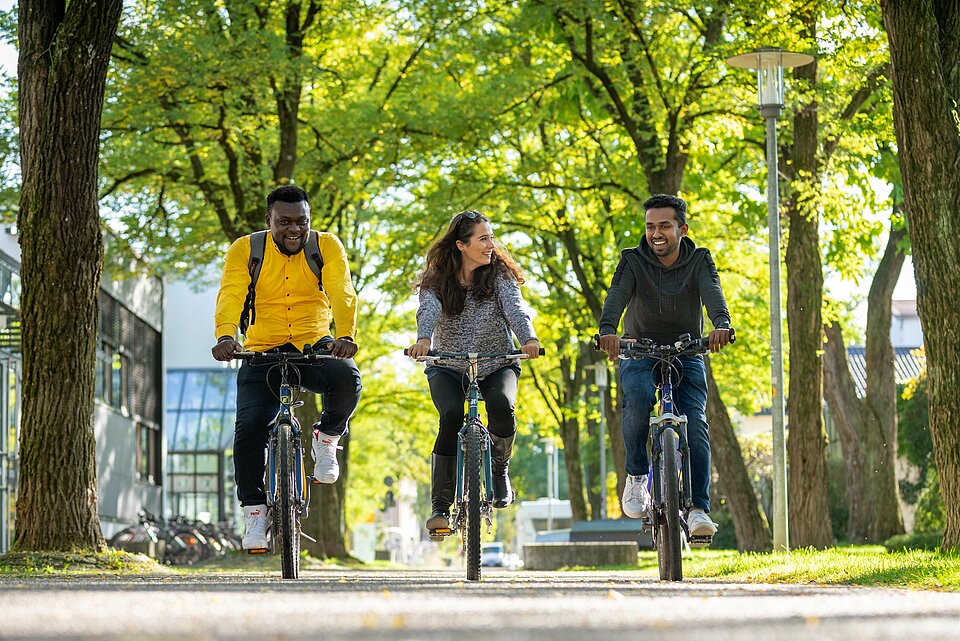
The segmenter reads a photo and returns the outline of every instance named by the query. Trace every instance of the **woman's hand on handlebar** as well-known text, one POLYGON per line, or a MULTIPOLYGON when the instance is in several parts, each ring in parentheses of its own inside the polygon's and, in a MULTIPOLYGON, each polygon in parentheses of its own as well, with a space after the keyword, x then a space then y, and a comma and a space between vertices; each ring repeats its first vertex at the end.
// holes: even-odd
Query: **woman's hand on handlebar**
POLYGON ((225 337, 220 340, 211 350, 213 357, 219 361, 229 361, 233 359, 234 354, 242 351, 242 345, 231 337, 225 337))
POLYGON ((422 338, 412 345, 407 351, 407 355, 412 358, 416 359, 427 355, 431 347, 431 340, 428 338, 422 338))
POLYGON ((528 359, 535 359, 539 357, 541 348, 539 341, 534 338, 529 340, 520 348, 523 353, 527 355, 528 359))

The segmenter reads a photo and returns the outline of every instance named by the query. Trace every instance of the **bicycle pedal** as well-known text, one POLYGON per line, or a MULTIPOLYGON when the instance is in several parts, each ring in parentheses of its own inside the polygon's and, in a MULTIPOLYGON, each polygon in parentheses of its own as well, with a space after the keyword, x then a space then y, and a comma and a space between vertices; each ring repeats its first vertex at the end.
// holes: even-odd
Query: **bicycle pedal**
POLYGON ((441 541, 448 536, 452 535, 453 532, 451 528, 438 528, 429 531, 429 535, 432 541, 441 541))
POLYGON ((713 539, 713 535, 693 535, 695 536, 690 536, 688 540, 690 547, 707 547, 711 544, 713 539))
POLYGON ((256 555, 269 554, 270 551, 269 548, 251 548, 246 550, 247 553, 253 555, 258 554, 256 555))
POLYGON ((309 475, 305 478, 307 478, 308 482, 314 485, 318 485, 322 483, 317 479, 311 475, 309 475))

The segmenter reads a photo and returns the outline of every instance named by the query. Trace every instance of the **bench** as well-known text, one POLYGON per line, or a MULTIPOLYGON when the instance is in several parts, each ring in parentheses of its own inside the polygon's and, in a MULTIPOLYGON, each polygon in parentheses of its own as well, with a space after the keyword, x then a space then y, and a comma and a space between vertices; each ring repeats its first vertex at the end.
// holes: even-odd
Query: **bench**
POLYGON ((634 541, 583 541, 575 542, 528 543, 523 546, 524 568, 530 570, 554 570, 566 567, 581 566, 588 567, 611 566, 635 566, 638 562, 638 544, 634 541))

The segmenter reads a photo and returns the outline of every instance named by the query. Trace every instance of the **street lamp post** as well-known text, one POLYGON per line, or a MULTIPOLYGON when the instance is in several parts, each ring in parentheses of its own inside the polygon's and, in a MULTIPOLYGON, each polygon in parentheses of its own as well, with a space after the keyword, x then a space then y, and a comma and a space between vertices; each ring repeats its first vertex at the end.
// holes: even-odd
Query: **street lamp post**
POLYGON ((595 376, 595 383, 598 389, 599 403, 599 474, 600 496, 600 519, 606 519, 607 515, 606 452, 606 417, 605 410, 606 392, 608 384, 608 372, 606 363, 600 362, 586 368, 593 369, 595 376))
POLYGON ((755 69, 757 73, 760 112, 766 123, 766 155, 768 171, 767 195, 769 240, 771 350, 773 480, 774 513, 773 536, 774 550, 789 550, 789 540, 783 384, 783 363, 780 276, 780 240, 776 120, 783 112, 783 70, 812 63, 813 57, 806 54, 785 51, 772 47, 763 47, 755 51, 731 57, 726 60, 727 64, 738 68, 755 69))

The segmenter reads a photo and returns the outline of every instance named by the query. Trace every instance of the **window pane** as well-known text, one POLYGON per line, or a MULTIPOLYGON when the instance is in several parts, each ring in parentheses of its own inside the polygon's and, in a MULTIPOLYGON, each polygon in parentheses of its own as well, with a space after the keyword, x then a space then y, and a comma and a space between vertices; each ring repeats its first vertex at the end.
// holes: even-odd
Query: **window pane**
POLYGON ((168 372, 167 376, 166 405, 168 409, 175 409, 179 408, 181 394, 183 387, 185 373, 181 371, 175 372, 168 372))
POLYGON ((225 412, 223 421, 224 427, 221 434, 220 448, 224 451, 232 448, 234 440, 235 424, 235 419, 236 413, 234 408, 227 408, 227 411, 225 412))
POLYGON ((217 373, 210 372, 206 379, 206 388, 203 403, 204 408, 208 410, 214 409, 219 410, 223 408, 228 385, 226 379, 217 373))
POLYGON ((196 439, 199 426, 200 413, 196 411, 185 411, 181 413, 178 422, 178 426, 173 449, 180 451, 192 451, 196 449, 196 439))
POLYGON ((195 456, 191 454, 170 454, 171 473, 178 473, 182 474, 187 473, 193 473, 195 466, 195 456))
POLYGON ((175 440, 179 412, 175 411, 167 411, 165 414, 164 425, 163 427, 168 448, 173 449, 173 447, 175 440))
POLYGON ((202 398, 206 373, 201 371, 191 371, 186 373, 181 409, 200 409, 202 406, 202 398))
POLYGON ((202 415, 197 443, 197 450, 217 450, 221 439, 222 419, 222 415, 219 411, 215 413, 209 410, 205 410, 202 415))
POLYGON ((199 474, 216 474, 218 470, 218 460, 219 456, 216 454, 196 455, 196 472, 199 474))

